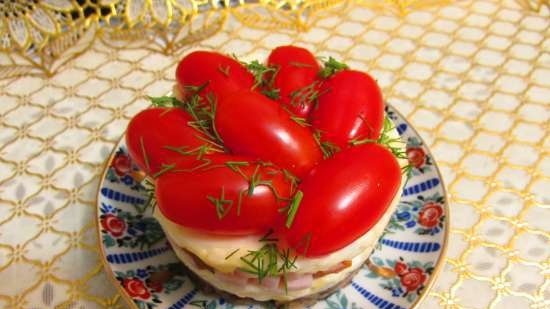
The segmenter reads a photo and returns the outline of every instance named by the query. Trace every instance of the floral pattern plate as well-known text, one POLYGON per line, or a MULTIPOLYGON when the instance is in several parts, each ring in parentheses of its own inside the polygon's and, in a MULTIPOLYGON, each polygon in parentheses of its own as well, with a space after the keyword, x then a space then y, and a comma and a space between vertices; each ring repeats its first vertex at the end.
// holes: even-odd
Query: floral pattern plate
MULTIPOLYGON (((406 309, 416 307, 422 297, 426 294, 438 270, 442 267, 448 232, 448 208, 444 186, 441 177, 433 159, 417 133, 392 107, 386 107, 387 114, 394 123, 403 140, 407 142, 407 154, 412 167, 411 176, 405 186, 397 209, 369 260, 348 285, 308 308, 317 309, 365 309, 369 308, 392 309, 406 309)), ((249 309, 274 307, 273 303, 234 304, 218 295, 205 294, 196 288, 191 279, 186 276, 181 264, 170 246, 160 226, 152 216, 150 209, 146 208, 148 192, 137 180, 139 171, 127 155, 123 138, 109 160, 98 190, 98 228, 101 250, 106 268, 123 295, 134 308, 147 309, 170 309, 193 308, 220 309, 243 308, 249 309)))

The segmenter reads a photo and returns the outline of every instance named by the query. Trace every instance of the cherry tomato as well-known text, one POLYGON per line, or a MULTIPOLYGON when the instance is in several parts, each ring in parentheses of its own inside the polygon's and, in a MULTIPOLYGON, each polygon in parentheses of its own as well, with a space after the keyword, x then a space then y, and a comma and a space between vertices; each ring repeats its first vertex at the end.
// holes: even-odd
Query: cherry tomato
POLYGON ((293 121, 287 112, 280 107, 277 103, 254 91, 240 91, 220 98, 215 117, 215 126, 225 146, 234 153, 247 156, 274 163, 280 167, 289 171, 299 177, 305 176, 322 158, 322 153, 310 130, 293 121))
POLYGON ((176 71, 176 80, 184 94, 192 93, 196 92, 189 87, 198 87, 206 85, 200 93, 207 94, 211 92, 218 97, 243 89, 250 89, 254 84, 254 77, 243 65, 236 60, 220 53, 207 51, 195 51, 185 56, 178 65, 176 71))
POLYGON ((323 92, 318 101, 318 107, 313 110, 310 118, 313 128, 322 131, 322 140, 331 142, 343 149, 349 147, 349 142, 354 139, 378 139, 383 124, 384 114, 384 105, 381 92, 375 80, 366 73, 350 70, 345 70, 335 74, 322 84, 321 91, 323 92))
POLYGON ((279 102, 297 116, 306 118, 312 106, 316 91, 318 94, 320 83, 317 77, 320 68, 319 64, 313 54, 303 48, 295 46, 281 46, 274 49, 269 56, 267 65, 277 67, 278 71, 273 80, 273 88, 280 90, 280 97, 279 102))
POLYGON ((344 150, 324 161, 314 168, 298 187, 303 196, 294 219, 288 230, 285 226, 280 232, 287 245, 308 256, 318 256, 328 254, 344 247, 355 241, 374 226, 380 219, 391 203, 399 188, 401 179, 401 169, 394 155, 384 147, 378 144, 370 143, 344 150))
POLYGON ((201 146, 209 145, 207 137, 187 124, 192 119, 190 115, 180 108, 151 108, 142 111, 135 116, 129 123, 126 134, 126 143, 130 156, 140 169, 150 175, 153 175, 161 170, 164 164, 170 164, 176 161, 192 163, 198 155, 198 151, 201 146), (180 148, 180 152, 168 149, 165 147, 176 148, 180 148), (183 155, 183 153, 195 151, 196 154, 183 155))
POLYGON ((194 168, 181 170, 177 167, 160 176, 156 183, 156 196, 159 209, 168 219, 183 226, 200 230, 209 233, 228 235, 244 235, 258 233, 264 233, 274 226, 280 216, 284 216, 284 212, 279 212, 278 209, 285 206, 293 189, 292 184, 281 171, 273 166, 266 166, 245 157, 222 154, 213 154, 208 159, 204 158, 194 168))

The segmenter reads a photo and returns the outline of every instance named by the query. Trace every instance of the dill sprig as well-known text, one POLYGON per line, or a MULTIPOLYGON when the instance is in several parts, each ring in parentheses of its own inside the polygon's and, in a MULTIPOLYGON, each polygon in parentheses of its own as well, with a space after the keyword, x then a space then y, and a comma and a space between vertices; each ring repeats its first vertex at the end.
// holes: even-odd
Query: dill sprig
POLYGON ((292 120, 298 124, 299 125, 303 127, 308 127, 312 125, 308 123, 306 118, 295 116, 290 116, 291 120, 292 120))
POLYGON ((240 62, 253 74, 255 82, 252 88, 253 89, 263 86, 271 86, 275 76, 278 71, 276 67, 267 66, 261 63, 257 60, 254 60, 248 63, 240 62), (266 78, 266 74, 268 74, 271 73, 271 75, 269 79, 266 78))
POLYGON ((259 240, 263 243, 261 248, 257 250, 249 250, 248 253, 240 258, 244 265, 244 266, 239 269, 244 272, 252 274, 256 276, 259 282, 268 276, 276 276, 283 275, 284 283, 286 287, 286 274, 293 269, 297 268, 295 264, 298 255, 291 256, 291 252, 290 249, 284 250, 279 250, 277 246, 277 239, 271 238, 272 230, 271 230, 259 240))
POLYGON ((249 177, 245 177, 249 184, 247 190, 247 195, 252 196, 256 187, 262 185, 268 187, 271 191, 277 201, 289 201, 290 199, 281 196, 273 184, 271 180, 262 179, 262 173, 260 173, 260 166, 262 167, 271 166, 266 164, 272 164, 268 163, 258 162, 251 176, 249 177))
POLYGON ((224 76, 229 77, 230 73, 230 66, 228 66, 224 67, 220 65, 219 67, 218 65, 218 69, 224 76))
POLYGON ((225 260, 228 260, 230 258, 240 250, 239 248, 237 249, 236 249, 229 254, 225 257, 225 260))
POLYGON ((267 233, 262 236, 259 240, 261 242, 276 242, 279 240, 276 238, 272 237, 274 232, 274 230, 273 229, 269 229, 267 233))
POLYGON ((315 130, 313 136, 315 140, 319 146, 323 154, 323 158, 326 159, 331 157, 335 154, 341 150, 340 147, 333 143, 329 141, 323 141, 321 136, 322 132, 319 130, 315 130))
POLYGON ((289 94, 290 98, 290 105, 296 107, 296 106, 303 107, 313 102, 317 105, 319 97, 328 91, 328 89, 321 91, 319 90, 321 85, 321 81, 316 81, 306 86, 301 88, 294 91, 289 94))
POLYGON ((217 99, 213 93, 209 93, 204 96, 206 98, 206 102, 204 102, 204 98, 196 93, 191 95, 189 99, 183 102, 182 107, 192 116, 193 120, 188 122, 188 125, 194 128, 205 135, 208 139, 208 141, 219 147, 223 148, 223 142, 216 129, 215 124, 215 119, 217 104, 217 99))
MULTIPOLYGON (((233 172, 242 173, 242 172, 240 169, 241 166, 248 166, 251 164, 247 161, 226 161, 225 164, 228 168, 232 170, 233 172)), ((244 178, 248 178, 247 177, 243 175, 244 178)))
POLYGON ((260 92, 270 99, 276 100, 280 99, 280 89, 274 88, 273 83, 277 74, 279 70, 279 67, 267 66, 256 60, 254 60, 248 63, 240 61, 254 77, 254 83, 251 89, 261 88, 260 92))
POLYGON ((262 89, 261 92, 263 94, 269 98, 275 100, 281 99, 280 98, 280 89, 272 88, 270 89, 262 89))
POLYGON ((285 225, 288 229, 289 228, 291 227, 293 222, 294 222, 295 217, 301 203, 303 196, 303 192, 299 190, 295 193, 295 194, 290 203, 288 209, 287 215, 287 219, 285 225))
POLYGON ((219 220, 223 219, 229 212, 233 205, 233 200, 231 200, 225 199, 225 191, 223 186, 222 185, 220 196, 219 198, 214 197, 210 195, 207 196, 207 199, 215 206, 217 215, 219 220))
POLYGON ((406 151, 403 146, 406 143, 399 137, 392 137, 390 133, 395 129, 395 127, 391 120, 385 116, 382 129, 379 138, 377 139, 363 138, 365 139, 357 138, 350 141, 353 146, 369 143, 377 143, 382 145, 386 147, 393 153, 396 158, 401 159, 407 159, 406 151))
POLYGON ((176 166, 175 162, 174 164, 163 164, 160 170, 151 176, 154 178, 157 178, 166 173, 172 170, 176 167, 176 166))
POLYGON ((196 155, 198 160, 202 158, 204 155, 216 152, 224 152, 220 148, 215 145, 209 144, 204 144, 202 145, 197 147, 193 149, 187 150, 190 147, 186 146, 181 146, 179 147, 167 145, 163 146, 163 148, 177 153, 184 156, 194 156, 196 155))
POLYGON ((295 122, 299 125, 303 127, 308 127, 312 125, 307 121, 307 119, 306 118, 297 116, 297 115, 286 106, 284 105, 280 105, 280 107, 286 111, 289 115, 290 119, 295 122))
POLYGON ((150 163, 145 147, 144 143, 143 136, 140 136, 140 148, 144 161, 147 171, 145 172, 149 173, 151 172, 150 163))
POLYGON ((175 97, 167 96, 154 97, 148 96, 148 98, 151 102, 152 107, 178 107, 182 104, 175 97))
POLYGON ((346 64, 338 61, 331 56, 327 59, 329 60, 324 61, 323 67, 319 72, 319 76, 324 79, 326 79, 338 72, 349 68, 350 67, 346 64))
MULTIPOLYGON (((389 118, 385 116, 383 125, 379 139, 373 139, 365 138, 363 139, 357 138, 350 141, 350 144, 354 146, 369 143, 377 143, 384 146, 398 159, 408 159, 406 151, 405 142, 399 137, 392 137, 390 133, 395 130, 395 126, 389 118)), ((402 172, 408 176, 411 171, 412 167, 409 163, 401 168, 402 172)))
POLYGON ((291 192, 294 192, 295 189, 298 185, 300 181, 300 179, 289 171, 285 169, 282 169, 282 170, 285 180, 289 181, 291 185, 291 192))
MULTIPOLYGON (((182 86, 189 94, 183 102, 174 97, 169 96, 153 97, 149 97, 153 106, 158 107, 178 107, 183 108, 186 112, 192 116, 193 120, 188 122, 188 125, 202 133, 207 137, 206 139, 199 136, 196 137, 203 140, 206 142, 223 150, 223 142, 215 127, 215 117, 217 105, 217 99, 212 92, 205 94, 199 94, 209 85, 209 81, 197 86, 189 85, 182 86)), ((229 66, 224 69, 220 67, 219 69, 225 72, 229 72, 229 66)))

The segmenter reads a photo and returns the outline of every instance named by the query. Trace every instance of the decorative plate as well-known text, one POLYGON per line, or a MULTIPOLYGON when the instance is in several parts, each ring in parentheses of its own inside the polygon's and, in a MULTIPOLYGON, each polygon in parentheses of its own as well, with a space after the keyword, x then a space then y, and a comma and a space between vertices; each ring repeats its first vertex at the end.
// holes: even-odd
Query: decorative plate
MULTIPOLYGON (((442 266, 447 241, 449 213, 444 186, 435 162, 416 131, 391 107, 386 107, 387 114, 394 123, 403 140, 407 142, 407 154, 412 167, 411 176, 404 188, 399 205, 377 247, 371 255, 368 263, 359 271, 350 284, 308 308, 317 309, 365 309, 369 308, 392 309, 404 309, 415 308, 433 283, 433 279, 442 266)), ((124 297, 133 308, 148 309, 179 309, 184 308, 233 309, 273 308, 273 303, 234 304, 218 295, 207 295, 198 290, 184 271, 181 264, 169 244, 161 227, 152 216, 150 209, 146 209, 148 194, 145 188, 133 178, 139 171, 127 154, 123 138, 109 159, 99 186, 97 220, 100 246, 107 272, 124 297)))

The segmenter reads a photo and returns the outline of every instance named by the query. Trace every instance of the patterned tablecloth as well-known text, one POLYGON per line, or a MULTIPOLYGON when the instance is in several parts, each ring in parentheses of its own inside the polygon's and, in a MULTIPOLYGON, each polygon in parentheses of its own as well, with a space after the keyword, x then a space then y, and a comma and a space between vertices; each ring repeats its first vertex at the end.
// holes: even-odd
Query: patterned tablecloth
MULTIPOLYGON (((296 44, 307 47, 319 55, 330 55, 343 60, 355 68, 367 71, 377 78, 387 100, 410 120, 430 146, 443 174, 449 192, 452 220, 446 264, 421 308, 550 308, 550 16, 546 7, 537 13, 520 5, 521 1, 457 1, 424 8, 417 7, 406 15, 390 10, 377 11, 358 4, 342 4, 310 19, 310 30, 299 32, 277 28, 265 30, 245 26, 230 13, 222 29, 201 42, 184 45, 168 56, 145 44, 115 44, 98 38, 79 56, 58 67, 52 77, 26 75, 0 80, 0 308, 117 308, 126 306, 106 276, 99 255, 95 226, 96 190, 104 162, 134 114, 148 105, 146 95, 163 95, 172 88, 176 61, 191 50, 212 49, 235 54, 246 60, 265 58, 271 48, 283 44, 296 44)), ((401 5, 408 1, 393 1, 401 5)))

